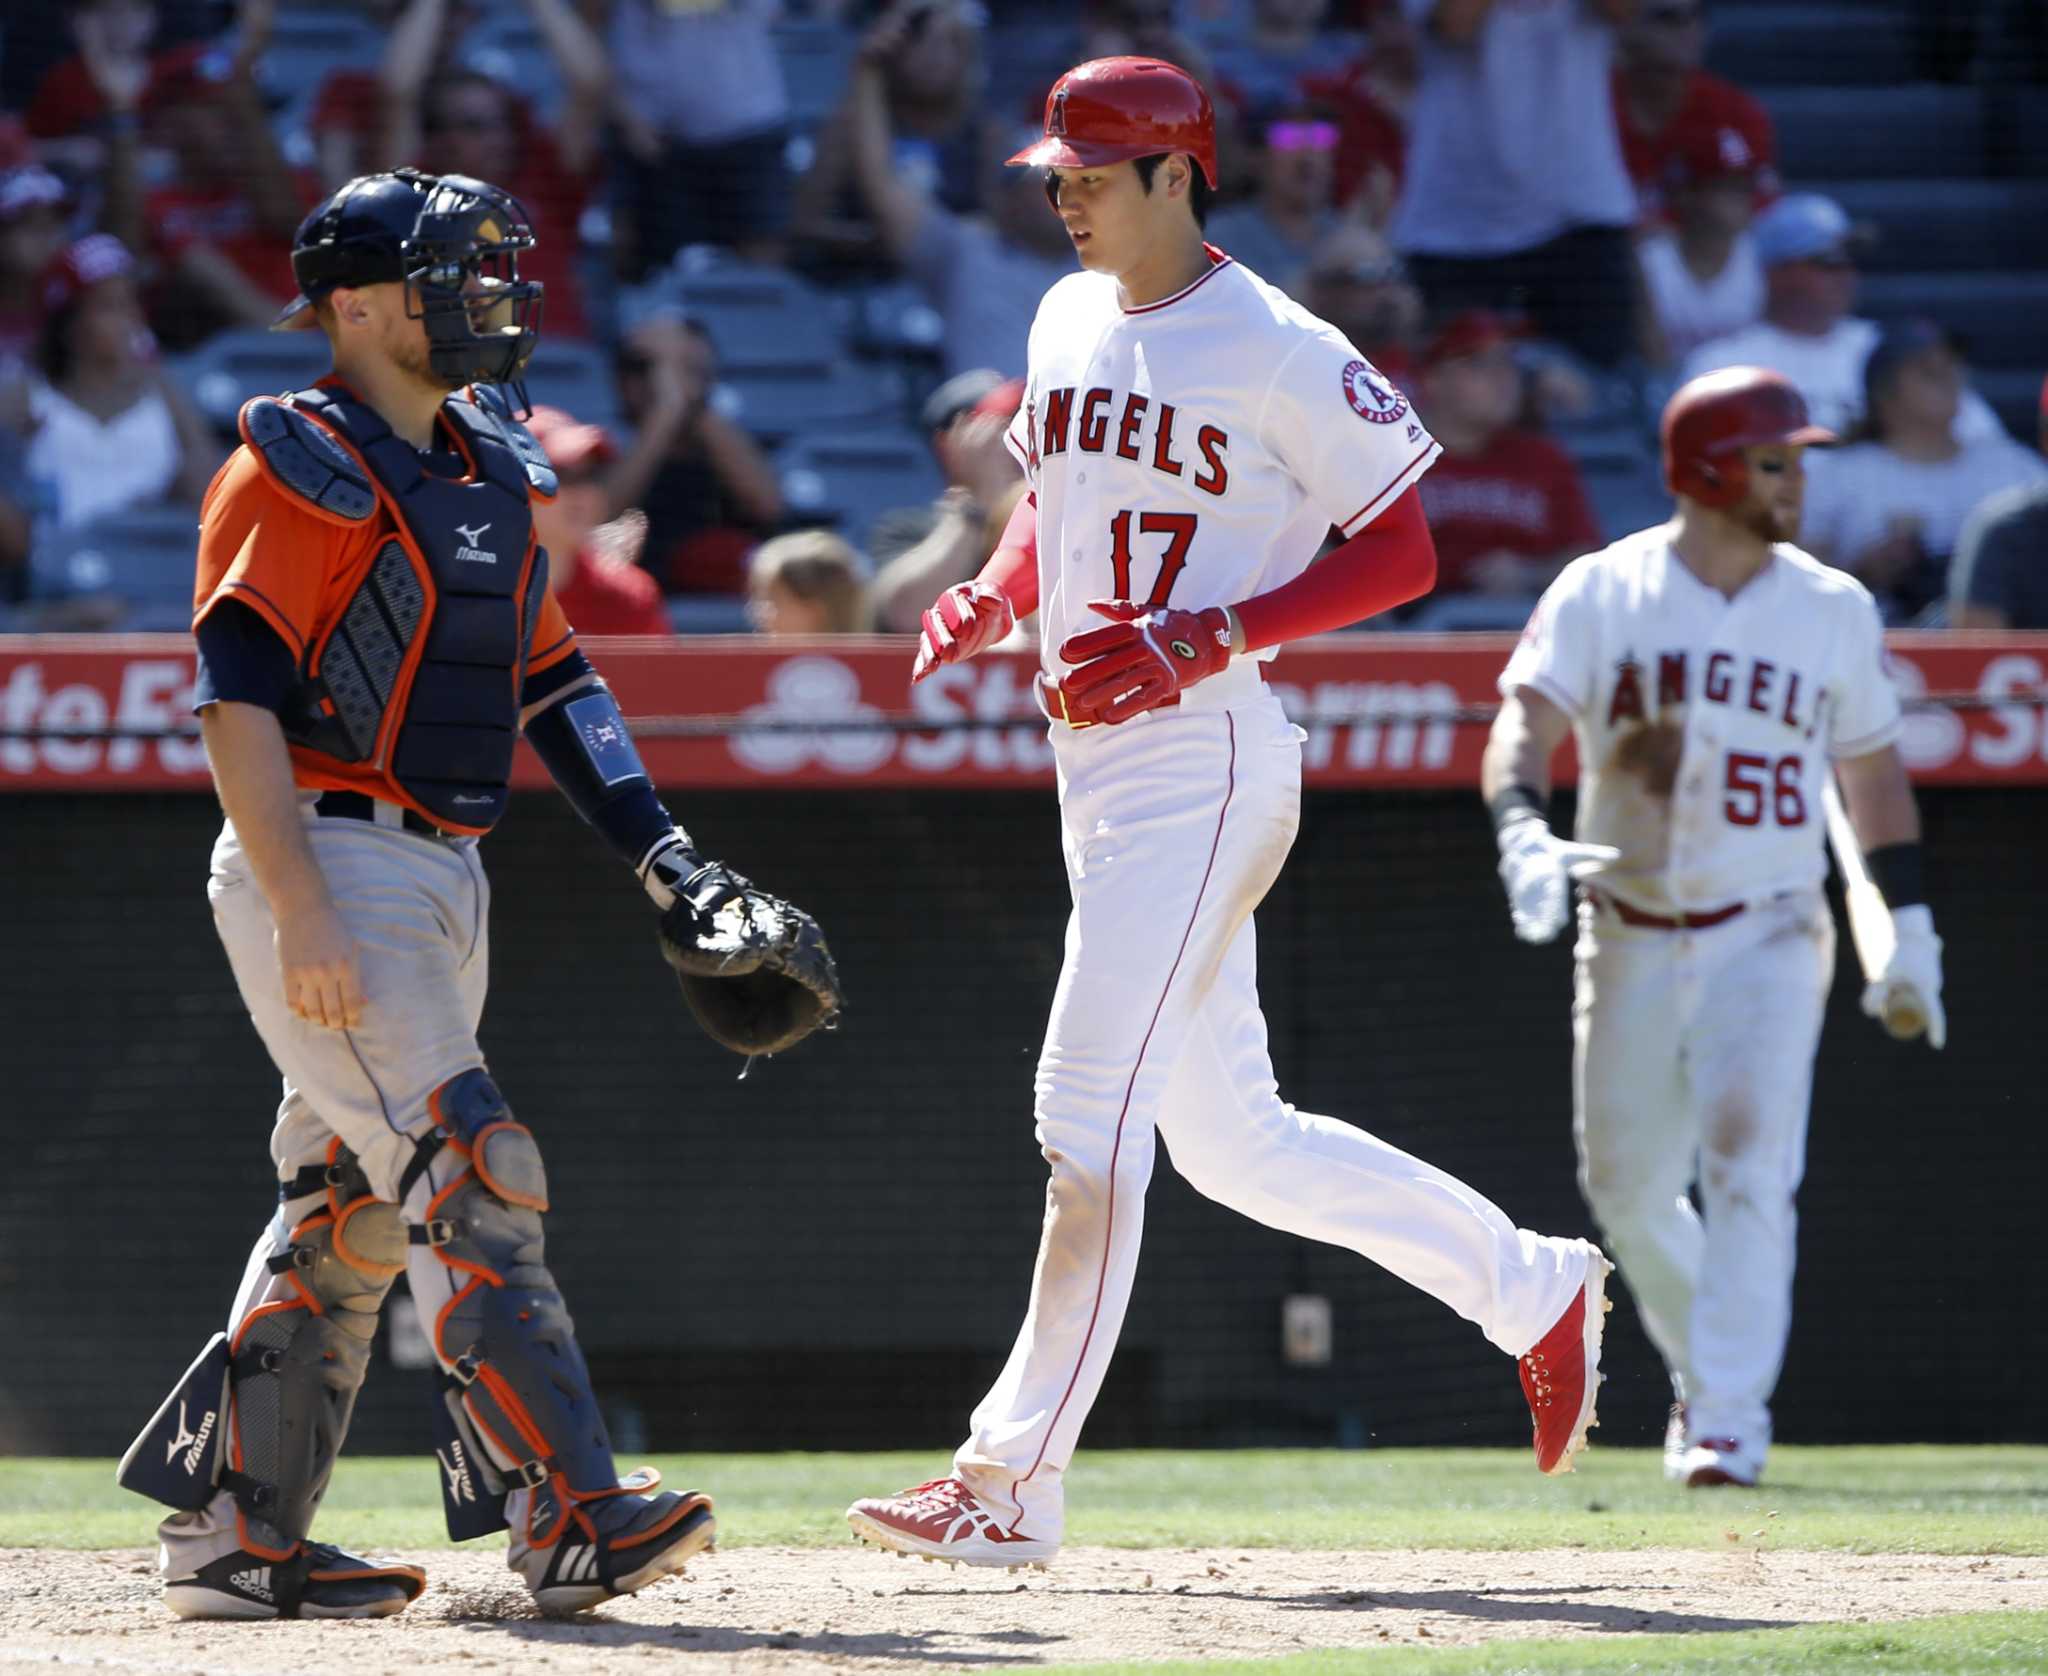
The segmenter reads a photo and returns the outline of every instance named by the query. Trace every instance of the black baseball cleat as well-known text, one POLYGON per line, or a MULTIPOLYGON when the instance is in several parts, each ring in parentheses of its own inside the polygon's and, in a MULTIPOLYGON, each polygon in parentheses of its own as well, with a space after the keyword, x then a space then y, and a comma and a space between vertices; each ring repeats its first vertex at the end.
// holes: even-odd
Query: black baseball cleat
POLYGON ((427 1578, 418 1567, 365 1560, 327 1544, 303 1543, 291 1559, 276 1562, 241 1549, 210 1562, 189 1576, 166 1580, 163 1599, 171 1612, 183 1619, 266 1620, 282 1618, 335 1619, 385 1617, 401 1611, 424 1591, 427 1578))
POLYGON ((559 1537, 546 1548, 525 1547, 515 1538, 511 1564, 526 1580, 542 1613, 555 1618, 587 1611, 612 1598, 632 1594, 665 1576, 681 1572, 690 1559, 712 1547, 716 1531, 710 1498, 696 1491, 621 1495, 580 1502, 559 1537))

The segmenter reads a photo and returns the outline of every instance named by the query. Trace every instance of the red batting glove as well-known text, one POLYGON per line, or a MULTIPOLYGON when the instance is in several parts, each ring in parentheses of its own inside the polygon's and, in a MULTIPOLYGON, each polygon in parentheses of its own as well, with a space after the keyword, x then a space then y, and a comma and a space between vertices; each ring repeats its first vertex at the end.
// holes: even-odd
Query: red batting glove
POLYGON ((940 666, 971 658, 1006 636, 1017 624, 1012 601, 999 589, 986 582, 978 580, 949 587, 923 615, 919 646, 913 663, 912 684, 922 680, 940 666))
POLYGON ((1059 683, 1072 714, 1115 725, 1172 700, 1184 689, 1224 668, 1231 655, 1231 627, 1228 612, 1219 606, 1202 610, 1148 609, 1125 601, 1091 602, 1090 609, 1111 620, 1109 625, 1070 636, 1059 648, 1061 659, 1077 667, 1059 683))

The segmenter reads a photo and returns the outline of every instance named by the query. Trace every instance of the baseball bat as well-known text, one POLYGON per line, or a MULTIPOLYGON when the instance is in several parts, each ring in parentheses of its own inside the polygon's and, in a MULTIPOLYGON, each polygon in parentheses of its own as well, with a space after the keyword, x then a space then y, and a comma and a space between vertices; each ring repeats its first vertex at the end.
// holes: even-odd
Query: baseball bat
MULTIPOLYGON (((1829 773, 1822 792, 1828 837, 1843 879, 1845 908, 1852 938, 1867 984, 1879 984, 1896 944, 1896 931, 1883 895, 1872 878, 1834 775, 1829 773)), ((1907 997, 1887 994, 1881 1019, 1889 1034, 1902 1039, 1921 1034, 1928 1022, 1907 997)))

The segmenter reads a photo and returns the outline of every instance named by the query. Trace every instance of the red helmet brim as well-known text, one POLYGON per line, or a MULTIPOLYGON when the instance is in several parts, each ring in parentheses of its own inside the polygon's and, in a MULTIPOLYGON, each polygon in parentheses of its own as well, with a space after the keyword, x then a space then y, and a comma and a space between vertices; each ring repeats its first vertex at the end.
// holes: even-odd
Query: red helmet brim
MULTIPOLYGON (((1064 137, 1046 136, 1006 159, 1006 166, 1041 168, 1081 168, 1101 166, 1174 150, 1155 141, 1146 143, 1075 142, 1064 137)), ((1215 172, 1208 160, 1193 152, 1189 152, 1211 186, 1215 188, 1215 172)))

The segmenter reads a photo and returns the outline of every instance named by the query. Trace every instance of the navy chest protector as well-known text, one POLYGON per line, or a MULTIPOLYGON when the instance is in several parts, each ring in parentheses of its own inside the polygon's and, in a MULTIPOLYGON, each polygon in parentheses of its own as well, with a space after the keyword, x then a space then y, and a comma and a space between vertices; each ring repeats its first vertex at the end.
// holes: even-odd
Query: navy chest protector
POLYGON ((353 594, 305 651, 301 683, 283 717, 288 740, 339 762, 378 769, 429 814, 452 829, 487 831, 503 814, 518 728, 519 697, 546 584, 546 553, 533 546, 530 492, 552 497, 556 481, 536 443, 487 390, 448 399, 441 414, 473 466, 466 480, 438 477, 371 409, 336 391, 315 388, 280 400, 257 398, 242 409, 240 430, 271 478, 328 522, 366 524, 383 504, 399 529, 377 551, 353 594))

